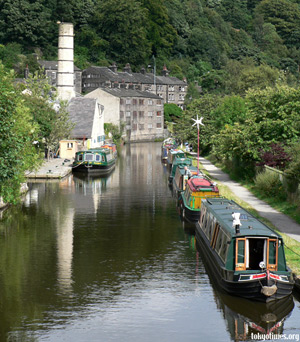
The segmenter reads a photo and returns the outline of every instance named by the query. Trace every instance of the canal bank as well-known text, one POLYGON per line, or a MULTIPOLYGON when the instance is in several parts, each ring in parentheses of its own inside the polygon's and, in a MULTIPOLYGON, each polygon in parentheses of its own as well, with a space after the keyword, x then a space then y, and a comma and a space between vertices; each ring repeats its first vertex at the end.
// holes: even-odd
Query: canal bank
POLYGON ((54 159, 47 160, 45 159, 41 167, 37 170, 32 172, 28 172, 25 177, 30 180, 35 179, 60 179, 65 177, 71 173, 72 171, 72 161, 67 159, 53 158, 54 159))

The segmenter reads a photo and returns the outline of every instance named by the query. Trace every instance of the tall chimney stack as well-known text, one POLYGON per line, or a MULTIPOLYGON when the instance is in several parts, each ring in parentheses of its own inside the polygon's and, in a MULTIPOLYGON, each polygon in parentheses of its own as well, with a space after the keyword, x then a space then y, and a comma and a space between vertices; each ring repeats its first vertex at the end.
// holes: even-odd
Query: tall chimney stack
POLYGON ((59 23, 59 31, 58 54, 58 66, 57 83, 58 97, 63 100, 69 100, 75 96, 74 79, 74 43, 73 24, 69 23, 59 23))

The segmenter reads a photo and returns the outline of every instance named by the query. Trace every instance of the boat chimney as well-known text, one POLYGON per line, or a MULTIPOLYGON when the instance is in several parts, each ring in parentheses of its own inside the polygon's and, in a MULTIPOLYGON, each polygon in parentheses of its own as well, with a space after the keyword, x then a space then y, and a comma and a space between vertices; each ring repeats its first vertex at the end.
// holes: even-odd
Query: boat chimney
POLYGON ((232 212, 232 216, 233 220, 232 226, 235 228, 235 232, 236 234, 240 234, 240 228, 241 224, 240 219, 240 213, 238 213, 232 212))
POLYGON ((73 23, 64 23, 58 22, 59 26, 59 31, 58 54, 58 66, 57 83, 58 97, 63 100, 69 100, 75 96, 74 81, 74 44, 73 23))

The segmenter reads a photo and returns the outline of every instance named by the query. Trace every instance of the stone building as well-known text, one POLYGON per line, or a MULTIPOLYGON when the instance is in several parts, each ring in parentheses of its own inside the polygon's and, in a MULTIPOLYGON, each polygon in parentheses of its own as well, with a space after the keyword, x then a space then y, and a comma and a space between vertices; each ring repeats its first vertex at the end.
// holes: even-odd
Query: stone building
POLYGON ((116 64, 109 67, 102 67, 92 66, 86 69, 82 73, 82 89, 83 93, 88 93, 100 87, 103 88, 119 88, 134 89, 144 91, 148 91, 161 97, 164 101, 164 103, 173 103, 183 108, 185 96, 187 92, 187 83, 178 79, 178 78, 169 76, 168 69, 164 67, 161 75, 156 75, 153 73, 147 73, 145 69, 141 69, 139 73, 132 72, 129 64, 126 65, 122 72, 118 72, 116 64))
POLYGON ((96 98, 104 106, 104 123, 111 123, 123 127, 123 135, 126 141, 134 142, 135 141, 146 141, 153 140, 157 138, 163 138, 164 130, 164 103, 163 99, 155 94, 148 92, 134 89, 118 88, 97 88, 97 89, 85 95, 85 97, 96 98))
MULTIPOLYGON (((56 87, 57 85, 58 65, 58 61, 54 61, 38 60, 39 65, 44 69, 45 75, 46 75, 48 79, 50 84, 56 87)), ((74 65, 74 79, 75 93, 77 94, 81 94, 82 90, 82 72, 79 68, 74 65)))

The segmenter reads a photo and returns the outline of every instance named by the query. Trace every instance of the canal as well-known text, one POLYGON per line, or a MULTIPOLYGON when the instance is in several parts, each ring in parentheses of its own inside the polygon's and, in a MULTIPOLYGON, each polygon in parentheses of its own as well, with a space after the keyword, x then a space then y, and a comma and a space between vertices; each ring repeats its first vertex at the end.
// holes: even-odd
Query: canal
POLYGON ((247 301, 221 294, 208 275, 205 261, 196 245, 192 231, 180 221, 168 183, 168 173, 160 158, 160 143, 142 143, 123 146, 115 169, 108 178, 71 176, 59 181, 30 183, 30 191, 21 205, 4 212, 0 221, 0 341, 83 341, 162 342, 231 341, 258 340, 261 333, 284 334, 279 340, 287 338, 298 342, 300 335, 300 304, 295 296, 269 306, 247 301))

